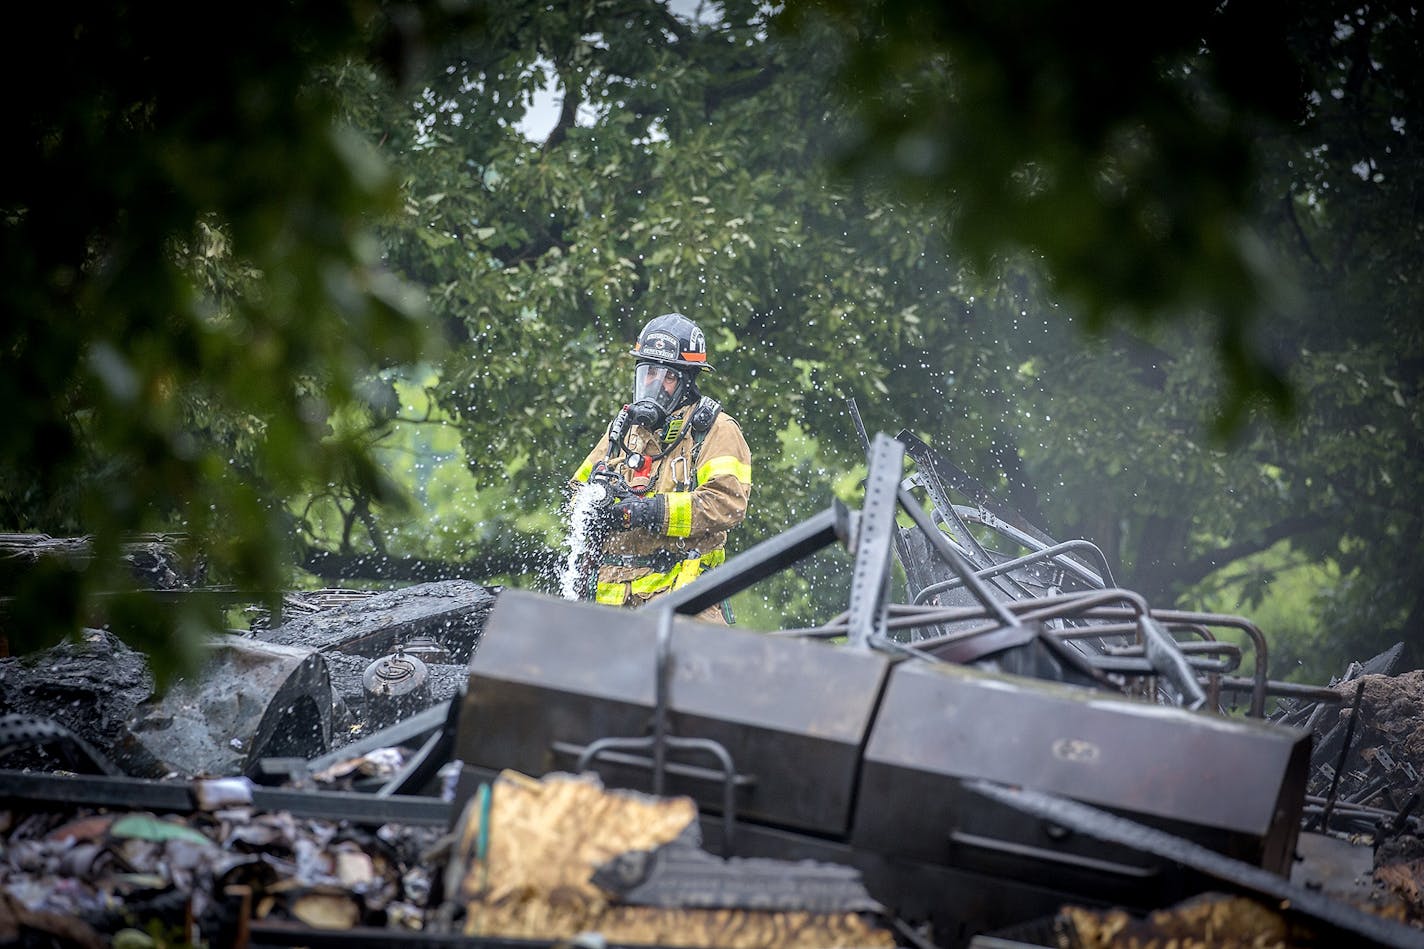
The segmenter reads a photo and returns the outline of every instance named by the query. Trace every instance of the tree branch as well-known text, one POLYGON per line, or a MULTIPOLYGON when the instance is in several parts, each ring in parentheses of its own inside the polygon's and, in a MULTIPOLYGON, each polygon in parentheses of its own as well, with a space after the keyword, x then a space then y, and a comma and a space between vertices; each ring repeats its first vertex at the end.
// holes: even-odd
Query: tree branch
POLYGON ((533 556, 511 551, 498 551, 474 557, 464 562, 458 562, 384 556, 376 553, 345 553, 308 548, 298 564, 301 568, 326 580, 348 580, 352 579, 423 582, 447 579, 466 579, 484 583, 490 577, 529 575, 547 566, 555 565, 556 557, 553 552, 533 556))
POLYGON ((1296 214, 1294 189, 1288 189, 1284 199, 1285 210, 1301 250, 1317 269, 1324 271, 1324 266, 1315 251, 1296 214))
POLYGON ((1155 391, 1162 391, 1165 386, 1167 374, 1165 368, 1174 361, 1174 357, 1166 351, 1144 340, 1139 336, 1125 328, 1118 327, 1111 330, 1110 337, 1113 344, 1123 350, 1127 364, 1133 371, 1135 376, 1142 385, 1155 391))
POLYGON ((567 252, 571 246, 568 242, 562 239, 563 226, 556 226, 550 233, 536 241, 532 241, 518 248, 512 248, 509 254, 504 256, 494 255, 503 268, 536 261, 552 248, 557 247, 562 251, 567 252))
POLYGON ((581 102, 581 93, 578 87, 572 70, 560 68, 556 65, 556 70, 564 90, 564 95, 558 120, 541 147, 541 152, 547 154, 559 145, 566 137, 569 129, 574 126, 577 110, 581 102))
POLYGON ((704 109, 709 116, 727 100, 747 98, 770 86, 784 72, 783 67, 777 64, 769 64, 762 67, 744 71, 735 78, 720 84, 709 85, 704 97, 704 109))
POLYGON ((1268 549, 1280 541, 1320 529, 1326 525, 1319 516, 1310 515, 1287 518, 1277 522, 1258 535, 1211 551, 1174 568, 1170 580, 1171 587, 1177 590, 1193 585, 1220 568, 1248 556, 1268 549))
POLYGON ((673 34, 679 44, 685 44, 691 37, 688 26, 672 14, 665 4, 658 2, 653 5, 653 10, 658 14, 660 27, 673 34))
POLYGON ((369 538, 379 554, 383 556, 387 555, 387 550, 384 538, 370 511, 369 500, 362 498, 358 501, 355 513, 365 528, 369 538))

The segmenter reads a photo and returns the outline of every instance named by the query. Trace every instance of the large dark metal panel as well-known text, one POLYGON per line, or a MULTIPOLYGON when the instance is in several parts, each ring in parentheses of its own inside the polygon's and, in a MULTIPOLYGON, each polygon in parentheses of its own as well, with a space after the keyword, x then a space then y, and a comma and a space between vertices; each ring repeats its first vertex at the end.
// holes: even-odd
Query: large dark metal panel
POLYGON ((1155 705, 1070 686, 982 672, 967 667, 910 662, 895 667, 867 747, 851 842, 859 848, 1025 880, 1038 878, 1071 892, 1112 878, 1145 891, 1160 888, 1172 870, 1154 857, 1071 833, 965 791, 960 782, 973 777, 1050 792, 1105 808, 1278 873, 1288 871, 1302 807, 1310 738, 1306 732, 1155 705))
MULTIPOLYGON (((671 735, 713 740, 724 746, 742 780, 736 792, 736 816, 823 833, 847 833, 858 759, 889 664, 879 653, 840 649, 821 643, 784 639, 677 618, 670 637, 669 722, 671 735)), ((526 591, 508 590, 500 595, 472 664, 457 736, 457 758, 478 768, 510 768, 537 776, 556 770, 574 770, 579 750, 602 738, 648 736, 654 711, 658 616, 568 601, 526 591)), ((670 755, 666 792, 689 795, 714 811, 722 806, 723 785, 712 772, 721 769, 714 758, 679 752, 670 755)), ((619 763, 599 762, 596 767, 608 785, 648 790, 652 787, 651 751, 618 751, 619 763)))

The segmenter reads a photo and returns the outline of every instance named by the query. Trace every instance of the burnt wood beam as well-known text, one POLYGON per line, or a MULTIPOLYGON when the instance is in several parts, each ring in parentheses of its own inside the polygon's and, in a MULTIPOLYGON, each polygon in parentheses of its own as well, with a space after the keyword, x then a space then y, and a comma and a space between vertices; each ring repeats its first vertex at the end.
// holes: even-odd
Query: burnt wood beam
POLYGON ((335 580, 357 579, 426 582, 447 579, 464 579, 482 582, 491 577, 528 575, 552 564, 556 556, 551 552, 535 554, 501 551, 479 555, 465 561, 445 561, 416 558, 393 557, 375 553, 342 553, 319 550, 307 550, 297 566, 324 579, 335 580))

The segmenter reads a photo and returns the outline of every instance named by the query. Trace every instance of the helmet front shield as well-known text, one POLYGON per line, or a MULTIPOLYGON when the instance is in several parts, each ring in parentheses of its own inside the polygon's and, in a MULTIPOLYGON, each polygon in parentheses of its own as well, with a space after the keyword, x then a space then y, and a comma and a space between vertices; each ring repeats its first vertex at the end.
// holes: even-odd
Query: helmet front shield
POLYGON ((684 403, 688 384, 685 374, 675 366, 661 363, 640 362, 635 369, 633 403, 646 405, 656 409, 657 414, 664 419, 684 403))

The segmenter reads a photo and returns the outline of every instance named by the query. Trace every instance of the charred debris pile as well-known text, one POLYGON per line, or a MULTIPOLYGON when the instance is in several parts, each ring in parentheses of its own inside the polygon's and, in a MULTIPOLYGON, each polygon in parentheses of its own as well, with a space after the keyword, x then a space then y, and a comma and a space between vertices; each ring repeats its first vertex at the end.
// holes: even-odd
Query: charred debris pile
MULTIPOLYGON (((0 945, 533 946, 1001 947, 1424 945, 1424 671, 1396 669, 1400 648, 1362 660, 1325 685, 1273 681, 1267 636, 1246 618, 1158 609, 1117 584, 1092 542, 1053 540, 912 434, 864 436, 869 466, 862 508, 830 507, 636 613, 452 579, 383 592, 331 590, 288 595, 278 616, 257 615, 250 631, 212 637, 202 673, 159 696, 144 658, 101 629, 36 655, 0 657, 0 945), (844 610, 817 627, 764 633, 707 627, 688 617, 827 547, 842 547, 854 561, 844 610), (905 595, 892 602, 898 562, 905 595)), ((166 561, 162 537, 137 543, 130 562, 154 589, 200 590, 203 580, 166 561)), ((13 571, 38 555, 76 556, 79 542, 4 536, 0 556, 13 571)))

